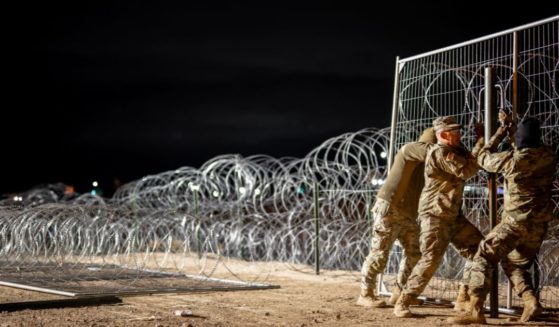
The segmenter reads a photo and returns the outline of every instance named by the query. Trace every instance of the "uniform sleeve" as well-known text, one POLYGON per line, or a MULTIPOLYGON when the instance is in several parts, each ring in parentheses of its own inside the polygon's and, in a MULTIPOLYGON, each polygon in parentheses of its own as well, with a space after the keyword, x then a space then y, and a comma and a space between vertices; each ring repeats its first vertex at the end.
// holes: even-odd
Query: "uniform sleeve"
POLYGON ((427 154, 428 145, 424 143, 420 142, 412 142, 414 143, 409 143, 403 146, 400 151, 402 152, 403 157, 405 161, 425 162, 426 152, 427 154))
POLYGON ((466 180, 475 175, 479 169, 479 166, 474 158, 466 158, 462 157, 451 151, 446 151, 438 151, 436 160, 437 160, 440 168, 447 173, 451 174, 463 180, 466 180))
POLYGON ((488 143, 484 146, 482 150, 486 150, 486 149, 490 152, 495 152, 498 146, 506 136, 506 131, 503 127, 499 127, 492 137, 490 139, 488 143))
POLYGON ((512 150, 508 151, 495 153, 491 153, 489 148, 484 148, 477 157, 477 161, 479 165, 484 169, 489 172, 496 173, 500 173, 512 170, 512 160, 513 154, 512 150))
POLYGON ((481 151, 484 146, 484 139, 485 138, 481 137, 479 138, 478 138, 471 152, 474 157, 477 157, 481 151))

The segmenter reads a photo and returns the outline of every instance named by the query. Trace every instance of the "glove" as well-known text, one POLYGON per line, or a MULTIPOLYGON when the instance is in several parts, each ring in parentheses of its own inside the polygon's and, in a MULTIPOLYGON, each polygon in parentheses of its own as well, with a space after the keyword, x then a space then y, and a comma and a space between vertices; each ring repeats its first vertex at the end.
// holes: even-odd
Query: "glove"
POLYGON ((512 122, 512 118, 507 112, 502 109, 500 109, 498 115, 498 120, 501 126, 509 126, 512 122))
POLYGON ((507 132, 509 137, 514 137, 514 135, 516 132, 516 124, 513 122, 511 122, 507 127, 507 132))
POLYGON ((501 139, 505 136, 506 136, 508 129, 507 127, 501 126, 497 129, 496 133, 501 139))
POLYGON ((371 212, 375 221, 380 218, 384 217, 387 213, 389 209, 390 205, 390 203, 385 200, 379 198, 378 197, 376 201, 371 211, 371 212))

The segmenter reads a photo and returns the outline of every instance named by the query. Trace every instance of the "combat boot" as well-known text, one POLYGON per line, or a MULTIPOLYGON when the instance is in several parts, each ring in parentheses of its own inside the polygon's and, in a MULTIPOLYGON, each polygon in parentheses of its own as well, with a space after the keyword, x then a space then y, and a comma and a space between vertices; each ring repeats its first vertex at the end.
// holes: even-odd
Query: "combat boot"
POLYGON ((535 320, 536 317, 541 314, 543 310, 541 305, 535 295, 533 290, 528 290, 523 292, 522 297, 524 303, 524 307, 522 315, 520 319, 521 322, 526 322, 535 320))
MULTIPOLYGON (((400 297, 401 289, 397 287, 395 287, 392 292, 391 296, 388 301, 387 304, 394 306, 396 303, 399 297, 400 297)), ((416 306, 421 305, 425 302, 424 301, 420 299, 416 298, 412 298, 410 305, 416 306)))
POLYGON ((362 289, 356 304, 361 306, 368 307, 381 308, 386 307, 386 303, 385 301, 378 298, 376 296, 374 292, 375 291, 370 288, 366 288, 368 289, 362 289))
POLYGON ((403 318, 407 318, 412 317, 412 314, 409 308, 411 302, 415 297, 415 296, 408 294, 401 294, 396 303, 394 307, 394 315, 397 317, 403 318))
POLYGON ((456 301, 455 300, 454 310, 460 312, 469 311, 469 306, 470 298, 468 294, 468 286, 466 285, 461 285, 459 291, 456 301))
POLYGON ((387 303, 390 305, 394 306, 396 303, 400 295, 401 291, 399 288, 395 287, 392 291, 392 293, 387 303))
POLYGON ((476 295, 470 295, 470 300, 469 304, 470 310, 469 312, 465 312, 458 316, 449 318, 447 321, 452 324, 466 325, 473 324, 486 324, 486 320, 484 314, 484 309, 483 305, 484 301, 484 298, 479 297, 476 295))

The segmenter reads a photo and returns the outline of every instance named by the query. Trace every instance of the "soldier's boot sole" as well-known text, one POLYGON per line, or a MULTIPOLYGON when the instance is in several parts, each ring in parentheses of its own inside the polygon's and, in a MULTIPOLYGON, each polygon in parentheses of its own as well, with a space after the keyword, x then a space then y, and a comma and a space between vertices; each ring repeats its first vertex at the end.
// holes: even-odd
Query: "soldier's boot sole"
POLYGON ((409 318, 413 316, 412 312, 409 309, 409 308, 404 307, 397 304, 396 305, 394 309, 394 314, 396 317, 403 318, 409 318))
POLYGON ((525 304, 522 315, 520 319, 521 322, 526 322, 533 321, 541 314, 543 310, 539 303, 528 305, 525 304))
POLYGON ((468 314, 469 315, 464 315, 453 317, 447 318, 447 322, 451 324, 465 325, 474 324, 486 324, 486 320, 484 316, 483 315, 475 316, 468 314))
POLYGON ((360 295, 356 303, 357 305, 366 307, 383 308, 387 306, 385 301, 383 300, 375 299, 368 296, 362 296, 360 295))
POLYGON ((447 322, 451 324, 465 325, 474 324, 486 324, 486 320, 484 314, 484 309, 483 304, 485 297, 484 295, 475 294, 470 296, 469 307, 472 309, 468 312, 454 317, 447 318, 447 322))

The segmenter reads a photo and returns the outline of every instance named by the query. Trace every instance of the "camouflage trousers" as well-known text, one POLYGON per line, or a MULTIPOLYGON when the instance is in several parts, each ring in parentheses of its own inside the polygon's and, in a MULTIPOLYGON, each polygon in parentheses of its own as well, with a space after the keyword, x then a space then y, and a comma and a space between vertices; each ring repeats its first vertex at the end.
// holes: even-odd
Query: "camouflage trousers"
POLYGON ((545 237, 547 230, 547 222, 542 222, 536 223, 530 222, 518 223, 512 217, 504 216, 502 221, 490 232, 480 244, 478 251, 473 260, 470 283, 470 292, 484 298, 490 290, 491 284, 491 274, 500 260, 503 270, 514 286, 515 293, 520 297, 525 290, 533 290, 532 279, 529 270, 535 259, 545 237))
POLYGON ((477 252, 478 246, 483 237, 479 230, 472 224, 461 214, 455 220, 443 219, 428 215, 419 216, 421 230, 420 237, 420 244, 421 258, 413 269, 404 289, 402 293, 417 296, 421 294, 438 268, 439 265, 450 243, 460 254, 468 260, 464 270, 462 283, 468 285, 470 278, 470 270, 473 265, 471 262, 477 252))
POLYGON ((380 217, 374 222, 370 251, 362 266, 360 287, 364 290, 374 291, 376 287, 376 281, 377 275, 383 272, 386 266, 392 246, 397 238, 404 250, 404 255, 401 260, 395 286, 401 289, 405 284, 412 269, 420 258, 419 245, 419 227, 415 219, 402 216, 398 212, 391 208, 384 217, 380 217))

